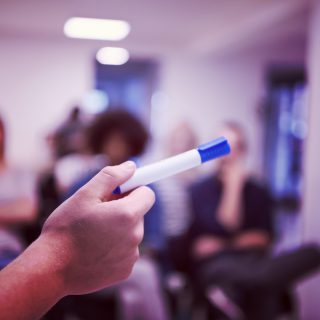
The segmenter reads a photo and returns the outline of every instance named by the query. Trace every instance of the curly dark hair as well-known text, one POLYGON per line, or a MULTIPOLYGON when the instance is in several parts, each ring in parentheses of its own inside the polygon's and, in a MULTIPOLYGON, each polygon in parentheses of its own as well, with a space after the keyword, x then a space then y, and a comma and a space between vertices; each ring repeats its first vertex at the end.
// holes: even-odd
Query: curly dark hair
POLYGON ((138 156, 143 152, 148 141, 149 135, 142 123, 134 116, 129 112, 122 109, 114 109, 116 110, 111 110, 97 116, 96 118, 89 127, 87 133, 88 145, 92 152, 96 154, 102 152, 103 145, 114 133, 118 133, 122 134, 127 143, 130 148, 130 157, 138 156))

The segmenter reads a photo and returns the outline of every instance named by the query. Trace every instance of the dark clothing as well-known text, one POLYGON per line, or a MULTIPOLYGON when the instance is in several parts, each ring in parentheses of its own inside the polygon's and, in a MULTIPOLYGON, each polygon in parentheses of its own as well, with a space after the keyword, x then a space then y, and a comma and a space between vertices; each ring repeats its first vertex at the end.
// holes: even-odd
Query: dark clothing
MULTIPOLYGON (((191 257, 192 267, 192 275, 197 296, 205 301, 208 288, 216 286, 223 290, 228 297, 240 307, 244 314, 246 319, 274 320, 281 310, 281 297, 300 279, 320 266, 320 250, 318 246, 303 247, 297 250, 272 257, 266 248, 252 248, 240 249, 232 248, 232 242, 230 247, 205 259, 197 260, 191 257)), ((252 230, 265 232, 271 236, 273 232, 272 223, 272 200, 267 189, 253 180, 248 180, 244 186, 242 196, 242 222, 238 229, 232 232, 228 231, 216 218, 216 214, 223 191, 222 183, 215 177, 211 176, 197 183, 191 187, 191 193, 193 221, 190 230, 190 247, 197 238, 205 235, 209 235, 228 240, 244 232, 252 230)))
POLYGON ((199 236, 210 235, 227 239, 245 231, 254 230, 259 230, 264 231, 268 234, 272 235, 273 231, 272 214, 272 200, 267 189, 253 180, 247 180, 244 186, 243 193, 242 223, 239 229, 232 232, 228 231, 225 227, 220 224, 216 217, 216 212, 219 205, 223 189, 222 183, 215 177, 210 176, 205 179, 191 186, 190 191, 193 215, 193 219, 190 231, 190 236, 194 239, 199 236))
POLYGON ((276 318, 281 312, 292 311, 285 308, 283 300, 288 294, 289 291, 298 281, 303 279, 320 266, 320 250, 318 245, 310 245, 273 257, 269 256, 262 250, 257 249, 239 250, 230 250, 222 252, 211 258, 198 264, 196 279, 199 285, 198 289, 201 296, 209 286, 216 286, 224 290, 227 296, 241 308, 245 315, 245 319, 260 320, 271 320, 276 318))
POLYGON ((54 147, 55 157, 60 158, 69 154, 81 152, 83 151, 85 136, 84 138, 85 124, 81 120, 77 119, 70 119, 63 124, 62 124, 60 128, 54 133, 54 143, 55 141, 54 147))
POLYGON ((295 250, 289 251, 273 257, 265 254, 264 250, 254 249, 233 250, 225 251, 220 253, 209 261, 202 263, 200 267, 202 276, 208 281, 223 286, 230 283, 237 287, 247 291, 251 291, 262 290, 266 292, 271 292, 280 291, 289 286, 294 285, 296 281, 304 276, 313 269, 319 266, 320 258, 320 250, 318 245, 308 245, 295 250), (319 259, 314 259, 316 257, 319 259))

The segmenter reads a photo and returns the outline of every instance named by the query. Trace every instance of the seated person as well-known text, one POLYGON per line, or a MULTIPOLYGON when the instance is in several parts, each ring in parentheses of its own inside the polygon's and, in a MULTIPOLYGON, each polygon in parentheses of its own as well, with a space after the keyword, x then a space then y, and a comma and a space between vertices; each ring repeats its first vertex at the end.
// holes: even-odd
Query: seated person
MULTIPOLYGON (((230 303, 223 305, 230 318, 238 318, 240 313, 247 319, 274 319, 279 311, 279 297, 300 278, 320 265, 320 251, 318 247, 314 246, 300 248, 294 252, 283 254, 277 257, 271 257, 270 252, 273 238, 272 215, 272 200, 266 187, 248 175, 245 169, 244 160, 247 148, 244 132, 237 123, 227 123, 222 133, 229 140, 232 151, 230 155, 217 161, 218 168, 216 173, 193 185, 190 191, 193 215, 192 222, 189 232, 192 273, 198 286, 199 294, 210 299, 210 292, 214 293, 213 286, 219 289, 230 303)), ((211 301, 216 300, 213 295, 211 301)))
MULTIPOLYGON (((163 232, 166 238, 166 247, 164 261, 165 271, 176 271, 185 272, 187 265, 186 257, 185 234, 189 226, 190 220, 190 205, 189 200, 188 187, 194 179, 196 171, 195 168, 159 181, 155 183, 158 193, 157 198, 161 200, 163 216, 162 220, 163 224, 163 232)), ((169 131, 164 144, 165 157, 171 157, 194 148, 197 144, 197 139, 194 131, 188 122, 180 122, 169 131)))

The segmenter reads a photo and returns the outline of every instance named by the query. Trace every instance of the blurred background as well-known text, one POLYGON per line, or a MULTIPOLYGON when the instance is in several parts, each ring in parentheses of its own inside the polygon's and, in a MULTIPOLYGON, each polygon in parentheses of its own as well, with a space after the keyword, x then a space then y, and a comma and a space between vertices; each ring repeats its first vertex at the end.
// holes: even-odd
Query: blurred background
MULTIPOLYGON (((195 0, 148 0, 126 1, 122 0, 66 1, 31 0, 27 1, 0 0, 0 115, 5 125, 5 157, 10 166, 23 169, 35 177, 22 181, 33 181, 33 199, 37 218, 27 220, 28 228, 34 220, 40 225, 46 215, 54 209, 61 196, 86 170, 87 166, 98 167, 99 159, 91 159, 83 141, 84 128, 91 125, 98 116, 110 111, 126 110, 143 124, 150 136, 144 155, 138 160, 142 163, 147 163, 191 148, 215 138, 225 121, 236 121, 246 132, 249 148, 246 166, 251 173, 265 182, 272 196, 274 205, 275 253, 292 250, 309 241, 320 243, 320 221, 319 208, 320 170, 318 165, 320 128, 320 2, 310 0, 241 0, 237 1, 195 0), (69 20, 74 17, 122 20, 104 33, 98 29, 102 26, 94 20, 88 31, 85 20, 69 20), (82 154, 78 159, 69 156, 82 154), (92 35, 99 39, 87 39, 92 35)), ((184 295, 189 280, 174 270, 169 271, 165 263, 163 274, 159 277, 163 314, 159 319, 191 319, 207 318, 200 307, 192 307, 194 294, 184 295)), ((302 319, 319 319, 320 276, 314 276, 299 284, 295 290, 298 308, 295 315, 302 319)), ((187 185, 212 171, 210 163, 182 180, 187 185)), ((169 183, 157 186, 164 208, 171 205, 165 191, 177 186, 169 183)), ((65 319, 87 319, 84 315, 73 315, 71 306, 65 319)), ((180 222, 182 232, 189 227, 183 215, 180 222)), ((26 242, 31 241, 34 230, 25 232, 26 242)), ((110 310, 110 297, 114 294, 109 292, 106 304, 110 310)), ((148 319, 129 316, 135 312, 130 309, 128 319, 148 319)), ((88 306, 89 313, 94 320, 92 307, 88 306)), ((131 299, 127 289, 124 300, 131 299)), ((114 318, 119 319, 119 313, 114 311, 114 318)), ((167 217, 166 224, 174 223, 167 217)))

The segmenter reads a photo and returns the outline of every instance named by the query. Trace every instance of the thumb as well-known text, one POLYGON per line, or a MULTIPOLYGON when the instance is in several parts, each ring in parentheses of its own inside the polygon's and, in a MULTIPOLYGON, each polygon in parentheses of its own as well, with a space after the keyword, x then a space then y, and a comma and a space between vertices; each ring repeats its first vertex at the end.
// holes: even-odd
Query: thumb
POLYGON ((105 167, 87 183, 84 187, 88 193, 97 198, 103 201, 108 200, 112 194, 113 190, 118 186, 122 184, 126 181, 132 176, 135 171, 136 167, 135 163, 132 161, 128 161, 116 166, 109 166, 105 167))

